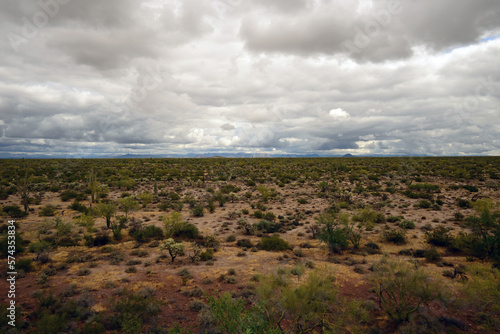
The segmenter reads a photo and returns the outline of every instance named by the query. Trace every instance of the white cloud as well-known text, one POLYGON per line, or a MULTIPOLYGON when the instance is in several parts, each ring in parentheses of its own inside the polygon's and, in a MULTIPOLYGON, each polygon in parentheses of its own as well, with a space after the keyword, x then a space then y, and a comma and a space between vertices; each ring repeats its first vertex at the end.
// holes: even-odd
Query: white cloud
POLYGON ((329 116, 335 119, 346 119, 350 117, 349 113, 348 113, 341 108, 337 108, 335 109, 331 109, 329 112, 329 116))

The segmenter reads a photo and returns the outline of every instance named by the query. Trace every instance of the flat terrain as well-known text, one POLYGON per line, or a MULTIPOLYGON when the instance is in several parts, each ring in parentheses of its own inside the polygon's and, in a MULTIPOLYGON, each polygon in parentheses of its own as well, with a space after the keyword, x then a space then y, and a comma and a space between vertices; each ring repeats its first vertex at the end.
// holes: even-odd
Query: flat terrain
MULTIPOLYGON (((470 245, 478 230, 469 220, 487 210, 493 214, 493 223, 484 230, 493 237, 498 218, 495 214, 500 198, 500 157, 472 158, 345 158, 275 159, 162 159, 98 160, 0 160, 2 224, 15 219, 19 237, 27 241, 22 252, 16 252, 16 264, 22 259, 32 264, 20 270, 16 282, 17 327, 20 332, 40 333, 44 330, 60 332, 161 332, 178 325, 186 331, 210 333, 207 326, 216 327, 216 323, 206 320, 211 296, 218 296, 228 291, 248 307, 259 304, 258 282, 280 271, 288 273, 291 284, 300 285, 315 271, 334 276, 333 286, 338 290, 338 300, 331 311, 342 309, 346 317, 332 319, 340 324, 339 332, 408 333, 417 328, 428 328, 437 332, 472 333, 497 332, 500 328, 497 309, 478 307, 466 292, 474 277, 467 269, 479 265, 490 269, 495 261, 495 245, 481 257, 470 245), (450 293, 451 304, 434 301, 422 306, 409 323, 398 324, 385 313, 373 282, 375 265, 384 259, 399 259, 413 264, 432 278, 442 281, 450 293), (158 308, 130 323, 118 315, 132 311, 115 307, 121 299, 131 300, 137 296, 158 308), (332 245, 321 237, 325 225, 323 217, 330 217, 334 227, 345 231, 346 245, 332 245), (185 251, 172 262, 168 249, 160 247, 169 237, 183 245, 185 251), (274 235, 287 242, 287 250, 266 250, 262 243, 274 235), (431 238, 433 231, 440 231, 448 238, 443 245, 431 238), (108 226, 103 209, 104 204, 114 207, 108 226), (70 311, 57 303, 72 301, 75 307, 70 311), (346 306, 349 301, 356 301, 360 312, 346 306), (350 240, 352 235, 359 235, 359 245, 350 240), (28 215, 23 217, 25 199, 28 204, 28 215), (195 236, 187 226, 195 225, 195 236)), ((286 313, 281 324, 283 331, 299 332, 292 313, 286 313)), ((8 282, 0 280, 0 303, 7 304, 8 282)), ((8 271, 5 255, 1 263, 3 274, 8 271)), ((319 325, 310 329, 323 332, 319 325)), ((131 307, 141 312, 138 305, 131 307)))

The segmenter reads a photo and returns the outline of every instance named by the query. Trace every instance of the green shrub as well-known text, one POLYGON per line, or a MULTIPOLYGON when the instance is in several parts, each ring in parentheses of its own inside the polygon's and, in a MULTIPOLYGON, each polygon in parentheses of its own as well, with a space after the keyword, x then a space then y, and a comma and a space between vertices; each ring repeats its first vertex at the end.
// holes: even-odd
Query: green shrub
POLYGON ((339 221, 337 219, 335 215, 330 213, 326 213, 324 214, 320 214, 317 219, 318 224, 321 228, 317 234, 317 238, 322 241, 326 243, 331 253, 339 253, 343 250, 347 248, 349 244, 349 230, 339 221))
POLYGON ((127 273, 136 273, 137 271, 136 267, 134 266, 130 266, 126 268, 125 271, 127 273))
POLYGON ((236 193, 240 191, 241 189, 238 187, 231 184, 227 184, 220 188, 220 191, 225 194, 236 193))
POLYGON ((359 210, 353 215, 352 220, 357 221, 368 225, 376 222, 382 222, 379 220, 383 220, 379 217, 378 212, 369 208, 365 208, 360 210, 359 210))
MULTIPOLYGON (((11 246, 13 245, 12 244, 8 242, 12 240, 10 238, 9 240, 9 235, 7 231, 4 231, 0 236, 0 255, 2 255, 2 258, 7 258, 8 255, 12 255, 9 251, 9 245, 11 246)), ((17 229, 16 232, 16 236, 15 234, 16 239, 15 250, 15 255, 22 253, 25 249, 25 247, 28 243, 28 241, 23 239, 21 235, 19 233, 17 229)))
POLYGON ((187 268, 184 268, 179 271, 178 271, 177 275, 181 277, 193 278, 192 274, 191 274, 187 268))
POLYGON ((262 219, 264 217, 264 213, 262 211, 258 210, 256 210, 255 212, 254 210, 253 216, 258 219, 262 219))
POLYGON ((424 257, 425 257, 427 261, 434 262, 441 260, 442 258, 441 254, 438 252, 436 248, 431 248, 425 252, 424 257))
POLYGON ((18 270, 22 270, 26 272, 29 272, 33 270, 34 268, 33 264, 32 259, 28 258, 24 258, 16 261, 16 269, 18 270))
POLYGON ((418 184, 414 184, 409 186, 410 189, 418 191, 423 191, 431 193, 434 192, 438 192, 439 190, 439 186, 431 184, 424 183, 420 183, 418 184))
POLYGON ((281 227, 279 223, 274 223, 270 221, 266 220, 261 220, 256 224, 256 228, 260 231, 264 233, 275 233, 279 231, 281 227))
POLYGON ((28 212, 23 211, 19 206, 13 205, 15 206, 4 206, 2 209, 3 212, 8 216, 14 218, 22 218, 27 216, 28 214, 28 212))
POLYGON ((68 208, 82 213, 87 214, 89 210, 85 205, 77 201, 74 201, 70 206, 69 204, 68 208))
POLYGON ((332 277, 325 272, 316 270, 310 273, 309 277, 298 285, 290 284, 288 277, 281 271, 271 275, 260 278, 260 283, 257 288, 257 293, 260 298, 268 320, 269 324, 276 324, 279 329, 284 319, 289 319, 291 327, 294 333, 303 333, 314 332, 314 330, 320 323, 324 330, 333 330, 334 323, 330 317, 332 305, 336 305, 338 290, 332 283, 332 277))
POLYGON ((273 222, 276 220, 276 216, 273 212, 269 211, 264 214, 263 219, 268 221, 273 222))
POLYGON ((64 202, 66 202, 77 197, 78 195, 78 193, 76 191, 72 190, 64 190, 60 195, 61 200, 64 202))
POLYGON ((154 225, 149 225, 143 228, 141 227, 143 226, 131 228, 130 232, 129 233, 136 241, 141 242, 148 242, 152 240, 159 240, 164 238, 164 234, 162 229, 154 225))
POLYGON ((377 244, 373 242, 370 242, 365 245, 364 250, 369 254, 377 254, 381 253, 380 248, 377 244))
POLYGON ((200 254, 200 260, 203 261, 209 261, 213 259, 214 257, 214 251, 212 249, 208 249, 200 254))
POLYGON ((467 190, 471 192, 477 192, 479 191, 477 187, 476 186, 468 185, 463 185, 462 188, 467 190))
POLYGON ((69 235, 72 233, 74 226, 73 222, 69 221, 65 222, 63 221, 61 221, 57 224, 56 229, 56 236, 60 237, 64 237, 69 235))
POLYGON ((188 304, 188 308, 192 311, 199 312, 203 309, 207 307, 207 305, 203 302, 199 300, 193 300, 188 304))
POLYGON ((247 309, 242 299, 233 299, 230 293, 227 292, 222 295, 216 296, 210 296, 208 299, 208 309, 206 313, 200 313, 200 323, 207 332, 214 333, 236 334, 243 333, 255 334, 260 333, 276 334, 281 332, 273 330, 273 326, 268 322, 262 309, 257 306, 252 306, 247 309))
POLYGON ((461 232, 460 231, 453 239, 451 243, 447 248, 447 250, 454 253, 461 252, 466 252, 470 250, 472 245, 476 239, 476 237, 472 234, 468 234, 461 232))
POLYGON ((393 223, 401 221, 404 218, 401 216, 394 216, 390 215, 392 216, 387 217, 387 221, 391 223, 393 223))
POLYGON ((236 284, 238 281, 236 277, 231 275, 227 276, 225 276, 223 281, 225 282, 223 283, 230 284, 236 284))
POLYGON ((289 249, 290 249, 290 247, 288 243, 277 235, 275 235, 271 237, 263 237, 261 240, 260 245, 261 249, 268 251, 283 251, 289 249))
POLYGON ((451 245, 453 241, 453 237, 451 234, 449 229, 443 226, 439 226, 433 230, 425 233, 425 236, 427 243, 437 246, 446 247, 451 245))
POLYGON ((404 229, 413 229, 415 228, 415 224, 414 221, 410 220, 404 220, 398 224, 399 226, 400 227, 404 229))
POLYGON ((487 264, 470 264, 466 270, 468 278, 469 278, 464 289, 466 296, 465 300, 467 304, 475 308, 476 311, 485 312, 492 314, 500 314, 500 270, 493 268, 487 264))
POLYGON ((198 204, 192 208, 191 212, 194 217, 203 217, 204 215, 204 208, 202 204, 198 204))
POLYGON ((121 297, 117 300, 115 299, 111 301, 112 309, 106 320, 108 330, 116 330, 127 333, 140 333, 145 332, 145 324, 154 323, 157 316, 160 312, 159 304, 152 296, 142 296, 138 294, 134 294, 124 291, 119 296, 121 297))
POLYGON ((458 199, 457 201, 457 205, 462 208, 471 208, 472 206, 469 200, 463 199, 458 199))
POLYGON ((46 334, 59 333, 64 332, 68 322, 66 318, 66 314, 52 314, 48 311, 44 311, 40 316, 35 323, 36 333, 42 334, 46 334))
POLYGON ((55 216, 56 212, 56 207, 51 205, 47 205, 42 207, 39 213, 39 216, 43 217, 46 216, 55 216))
POLYGON ((237 246, 245 248, 250 248, 254 246, 252 242, 248 239, 241 239, 237 241, 237 246))
POLYGON ((104 324, 101 323, 97 321, 93 321, 85 323, 82 329, 82 334, 101 334, 106 332, 106 328, 105 328, 104 324))
POLYGON ((195 239, 200 237, 200 233, 197 227, 193 224, 184 222, 180 213, 174 212, 168 216, 164 217, 163 220, 165 224, 165 237, 169 238, 172 237, 177 237, 191 239, 195 239))
POLYGON ((95 238, 92 238, 91 241, 88 246, 92 247, 93 246, 103 246, 109 244, 111 241, 111 239, 107 231, 102 229, 96 232, 95 238))
POLYGON ((377 214, 375 218, 375 223, 380 224, 384 223, 386 222, 386 218, 384 214, 380 212, 377 212, 377 214))
POLYGON ((213 234, 209 234, 205 236, 203 240, 203 245, 208 248, 212 248, 212 249, 216 250, 220 248, 220 242, 218 238, 213 234))
POLYGON ((399 245, 407 243, 407 239, 406 234, 403 230, 392 229, 390 228, 383 231, 382 238, 387 242, 391 242, 395 244, 399 244, 399 245))
POLYGON ((419 208, 430 208, 432 204, 432 203, 424 199, 425 200, 420 200, 415 206, 419 208))
POLYGON ((408 321, 413 313, 420 313, 420 307, 425 305, 435 300, 445 301, 444 294, 445 290, 440 280, 436 279, 432 279, 421 269, 416 269, 414 265, 403 261, 390 261, 385 258, 373 266, 374 270, 374 274, 372 278, 373 286, 379 298, 379 303, 390 319, 397 323, 408 321))
POLYGON ((190 239, 195 239, 200 237, 200 233, 197 227, 193 224, 189 223, 185 223, 173 232, 172 236, 177 237, 182 237, 190 239))
POLYGON ((474 204, 476 215, 468 217, 466 220, 467 224, 472 230, 472 237, 473 241, 469 244, 468 252, 477 258, 484 259, 488 258, 494 261, 494 265, 498 268, 500 268, 500 211, 493 211, 494 207, 491 200, 477 200, 474 204))
POLYGON ((463 221, 465 217, 461 212, 458 211, 454 213, 454 219, 457 221, 463 221))

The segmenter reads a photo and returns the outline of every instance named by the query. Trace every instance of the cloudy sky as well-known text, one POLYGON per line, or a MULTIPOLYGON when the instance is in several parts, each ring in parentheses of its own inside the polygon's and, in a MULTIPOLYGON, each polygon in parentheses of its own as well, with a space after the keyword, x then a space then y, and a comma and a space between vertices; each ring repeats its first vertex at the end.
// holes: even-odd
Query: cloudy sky
POLYGON ((239 152, 269 154, 356 154, 500 155, 500 0, 149 0, 1 0, 0 8, 0 154, 52 154, 67 156, 225 152, 239 152))

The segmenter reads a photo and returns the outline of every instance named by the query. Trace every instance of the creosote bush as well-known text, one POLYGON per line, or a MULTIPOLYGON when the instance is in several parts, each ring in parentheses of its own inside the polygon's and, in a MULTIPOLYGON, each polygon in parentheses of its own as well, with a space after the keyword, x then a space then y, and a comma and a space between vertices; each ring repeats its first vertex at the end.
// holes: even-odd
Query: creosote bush
POLYGON ((492 267, 487 264, 470 264, 466 270, 467 276, 469 278, 464 288, 466 296, 465 300, 466 306, 473 307, 479 312, 494 314, 500 314, 500 270, 492 267))
POLYGON ((331 307, 337 303, 337 296, 338 290, 333 284, 333 277, 326 272, 321 270, 312 271, 306 279, 298 285, 292 284, 288 275, 297 275, 283 270, 279 270, 275 273, 264 277, 259 278, 260 283, 257 288, 257 293, 260 299, 269 323, 276 324, 281 329, 281 323, 286 319, 290 322, 295 333, 306 333, 311 331, 318 327, 322 327, 325 329, 333 329, 328 318, 328 313, 330 313, 331 307))
POLYGON ((186 222, 182 220, 182 215, 178 212, 174 212, 169 215, 164 217, 163 216, 163 220, 165 225, 165 235, 167 238, 176 237, 190 239, 196 239, 200 237, 200 233, 198 229, 195 225, 186 222))
POLYGON ((335 214, 329 213, 326 213, 318 215, 317 222, 320 229, 317 234, 317 238, 322 241, 326 243, 331 253, 339 253, 348 248, 349 242, 349 230, 344 223, 340 221, 335 214))
POLYGON ((406 234, 404 230, 392 229, 390 228, 383 231, 382 237, 386 242, 390 242, 398 245, 405 244, 407 243, 407 239, 406 234))
POLYGON ((290 245, 284 240, 277 235, 275 235, 271 237, 263 237, 261 240, 260 245, 261 249, 268 251, 283 251, 289 249, 290 249, 290 245))
POLYGON ((411 314, 420 312, 420 307, 426 305, 435 300, 445 301, 446 299, 444 294, 446 290, 441 280, 437 278, 433 278, 428 275, 420 268, 416 268, 415 265, 399 260, 394 261, 384 258, 379 262, 373 265, 374 273, 372 279, 373 286, 378 296, 380 304, 390 319, 397 323, 409 321, 411 314))
POLYGON ((446 247, 451 245, 453 241, 453 237, 450 232, 449 229, 443 226, 439 226, 433 230, 425 233, 425 237, 427 242, 432 245, 437 246, 446 247))

